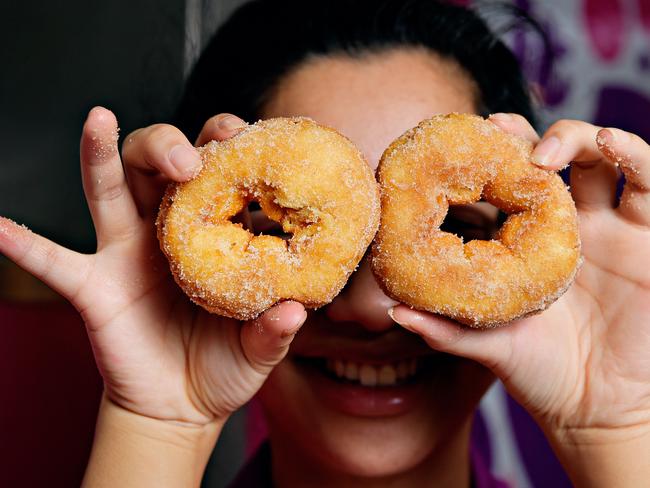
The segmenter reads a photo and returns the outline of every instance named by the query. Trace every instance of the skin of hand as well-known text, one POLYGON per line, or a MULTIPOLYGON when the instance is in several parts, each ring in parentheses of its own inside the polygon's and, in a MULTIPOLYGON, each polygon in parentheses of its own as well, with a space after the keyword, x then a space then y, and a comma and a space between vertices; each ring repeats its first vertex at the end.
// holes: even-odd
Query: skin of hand
MULTIPOLYGON (((96 106, 89 114, 82 133, 80 152, 84 189, 97 234, 97 252, 92 255, 82 255, 57 245, 4 218, 0 218, 0 251, 68 299, 82 315, 105 388, 105 399, 124 409, 145 417, 193 427, 222 422, 256 393, 275 364, 283 358, 292 339, 306 318, 304 307, 296 302, 284 302, 270 309, 255 320, 244 323, 210 314, 190 302, 173 280, 156 238, 155 219, 164 188, 170 180, 184 181, 196 174, 202 165, 198 153, 181 132, 170 126, 159 125, 139 130, 128 136, 123 148, 124 171, 117 145, 118 122, 110 111, 96 106)), ((200 144, 212 139, 223 140, 237 133, 245 124, 236 117, 225 114, 208 121, 200 137, 200 144)))
POLYGON ((534 143, 533 160, 540 167, 555 170, 571 163, 571 190, 578 212, 584 262, 572 286, 558 301, 541 314, 514 321, 504 327, 488 330, 473 330, 441 317, 413 310, 401 304, 392 309, 391 316, 402 326, 418 334, 434 349, 474 359, 488 367, 501 379, 508 390, 537 420, 577 484, 589 481, 574 468, 580 464, 582 455, 591 458, 593 472, 596 451, 611 452, 609 445, 620 455, 608 458, 613 462, 622 462, 622 453, 628 453, 637 471, 641 465, 650 474, 650 464, 647 454, 650 443, 650 247, 650 147, 641 138, 618 129, 596 127, 585 122, 562 120, 551 126, 541 140, 527 121, 515 114, 495 114, 489 119, 506 131, 523 137, 534 143), (620 201, 616 202, 616 185, 621 171, 627 180, 620 201))
MULTIPOLYGON (((396 305, 390 313, 396 322, 421 336, 432 348, 473 359, 487 366, 502 380, 510 392, 540 423, 577 485, 598 485, 584 473, 603 473, 603 465, 611 464, 620 477, 622 464, 632 458, 636 472, 648 472, 650 465, 638 456, 650 447, 650 272, 650 148, 640 138, 616 129, 603 129, 578 121, 561 121, 551 127, 540 141, 528 122, 513 114, 497 114, 489 119, 505 130, 535 142, 536 163, 553 171, 572 161, 571 190, 579 213, 584 263, 572 287, 544 313, 513 322, 506 327, 485 331, 469 329, 444 318, 396 305), (628 179, 618 206, 614 197, 619 169, 628 179)), ((201 165, 191 143, 175 128, 164 125, 151 126, 127 136, 123 149, 124 171, 117 150, 117 125, 112 113, 98 107, 90 113, 83 132, 81 147, 84 187, 97 231, 98 249, 95 255, 83 256, 53 244, 6 219, 0 219, 0 251, 68 298, 82 312, 110 402, 147 418, 200 426, 225 418, 254 394, 275 364, 284 356, 291 339, 306 317, 303 307, 291 301, 278 305, 253 322, 244 324, 210 315, 190 303, 173 282, 155 237, 154 223, 157 206, 167 181, 190 179, 201 165)), ((238 118, 224 114, 208 120, 196 144, 230 137, 244 125, 238 118)), ((635 484, 600 478, 601 486, 631 486, 635 484)))

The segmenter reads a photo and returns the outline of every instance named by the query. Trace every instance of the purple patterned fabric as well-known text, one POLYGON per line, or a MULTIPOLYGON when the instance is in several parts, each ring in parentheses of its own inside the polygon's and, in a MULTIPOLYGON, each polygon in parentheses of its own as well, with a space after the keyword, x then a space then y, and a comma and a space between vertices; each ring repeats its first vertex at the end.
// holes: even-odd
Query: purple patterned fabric
POLYGON ((544 28, 549 40, 548 50, 543 48, 538 36, 528 30, 514 31, 511 44, 529 79, 539 88, 544 102, 544 120, 549 124, 560 118, 575 118, 601 125, 618 127, 638 134, 646 140, 650 140, 650 118, 647 113, 650 102, 650 1, 646 0, 582 0, 574 3, 562 0, 514 0, 516 5, 529 13, 544 28))
POLYGON ((490 471, 489 466, 478 446, 472 445, 470 448, 470 456, 472 472, 472 488, 509 488, 508 484, 496 478, 490 471))
MULTIPOLYGON (((597 108, 594 118, 594 123, 601 126, 615 127, 635 133, 650 142, 650 100, 650 96, 645 96, 641 93, 627 87, 605 86, 597 94, 597 108)), ((650 84, 650 75, 646 81, 650 84)))
MULTIPOLYGON (((514 4, 531 15, 547 33, 549 44, 545 47, 536 33, 529 29, 516 30, 507 41, 519 59, 529 79, 541 96, 543 107, 541 111, 542 125, 546 127, 560 119, 577 119, 608 127, 616 127, 637 134, 650 143, 650 0, 580 0, 573 2, 562 0, 513 0, 514 4)), ((483 437, 489 449, 489 465, 494 473, 520 488, 571 487, 570 482, 539 428, 525 410, 500 388, 495 395, 481 406, 484 413, 483 437)), ((618 188, 619 196, 624 182, 622 178, 618 188)), ((568 181, 568 168, 562 175, 568 181)))
POLYGON ((509 396, 508 398, 508 411, 522 459, 529 477, 534 482, 534 486, 560 488, 571 488, 572 484, 559 462, 550 448, 542 431, 525 410, 509 396))

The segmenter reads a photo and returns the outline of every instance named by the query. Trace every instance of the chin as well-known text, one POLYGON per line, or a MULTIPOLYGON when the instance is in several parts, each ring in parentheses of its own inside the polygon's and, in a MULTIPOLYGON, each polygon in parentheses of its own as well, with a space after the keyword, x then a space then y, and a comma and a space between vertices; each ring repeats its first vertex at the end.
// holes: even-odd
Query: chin
MULTIPOLYGON (((427 464, 427 460, 442 456, 453 446, 467 450, 472 415, 480 399, 492 381, 492 375, 484 368, 468 360, 433 352, 417 357, 417 367, 411 366, 411 372, 400 379, 370 386, 342 375, 338 358, 299 354, 300 350, 295 354, 291 354, 273 371, 259 394, 267 418, 274 455, 294 460, 313 473, 326 473, 365 478, 382 478, 396 476, 427 464)), ((378 371, 388 371, 386 359, 368 356, 360 359, 358 364, 374 364, 378 371)), ((399 358, 392 362, 396 370, 402 360, 411 362, 413 358, 399 358)))
POLYGON ((336 423, 332 422, 328 424, 328 435, 324 435, 312 445, 317 448, 310 451, 315 463, 320 464, 324 470, 334 471, 354 477, 371 478, 382 478, 394 476, 414 469, 432 455, 439 440, 435 438, 436 432, 428 426, 417 420, 416 415, 411 418, 375 419, 362 421, 358 419, 341 419, 336 423))

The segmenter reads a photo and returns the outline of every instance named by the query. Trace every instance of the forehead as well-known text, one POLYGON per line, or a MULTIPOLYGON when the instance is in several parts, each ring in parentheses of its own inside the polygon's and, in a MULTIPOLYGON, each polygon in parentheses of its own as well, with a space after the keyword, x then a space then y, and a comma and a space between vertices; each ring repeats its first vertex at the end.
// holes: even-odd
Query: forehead
POLYGON ((282 116, 308 116, 322 124, 333 127, 352 140, 361 150, 374 168, 385 148, 397 137, 420 121, 437 113, 460 112, 475 112, 478 91, 474 83, 456 63, 418 48, 391 50, 368 54, 355 58, 345 55, 312 58, 282 79, 262 111, 263 118, 282 116))

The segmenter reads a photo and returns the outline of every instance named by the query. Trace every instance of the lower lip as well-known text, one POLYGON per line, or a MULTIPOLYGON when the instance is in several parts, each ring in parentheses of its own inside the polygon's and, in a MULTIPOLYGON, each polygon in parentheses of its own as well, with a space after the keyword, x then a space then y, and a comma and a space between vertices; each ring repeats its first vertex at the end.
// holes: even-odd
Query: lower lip
POLYGON ((340 382, 329 377, 317 368, 308 365, 298 364, 298 368, 308 376, 308 383, 318 399, 326 406, 343 414, 360 417, 387 417, 403 415, 414 409, 416 405, 420 403, 428 389, 426 380, 428 376, 422 372, 410 383, 401 385, 369 387, 354 383, 340 382))

